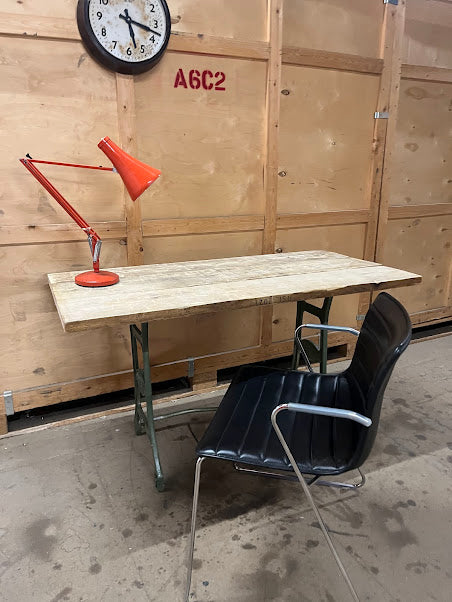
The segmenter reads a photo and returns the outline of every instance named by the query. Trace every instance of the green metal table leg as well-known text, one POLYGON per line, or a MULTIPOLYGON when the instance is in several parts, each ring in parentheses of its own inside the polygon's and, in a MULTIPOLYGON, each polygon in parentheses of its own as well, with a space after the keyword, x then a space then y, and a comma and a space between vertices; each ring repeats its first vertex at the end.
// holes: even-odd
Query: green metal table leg
MULTIPOLYGON (((303 316, 305 312, 315 316, 319 318, 321 324, 328 324, 329 314, 333 298, 331 297, 325 297, 322 307, 318 307, 306 301, 297 301, 296 328, 302 324, 303 324, 303 316)), ((320 334, 320 373, 327 373, 327 358, 328 350, 327 331, 322 331, 320 334)), ((292 363, 291 368, 295 370, 298 368, 300 360, 300 351, 294 342, 294 348, 292 358, 292 363)))
POLYGON ((134 382, 134 395, 135 405, 134 426, 136 435, 144 435, 146 432, 146 423, 141 404, 141 383, 139 361, 138 356, 137 339, 135 335, 135 328, 131 324, 130 329, 133 366, 134 382))
POLYGON ((155 430, 152 397, 152 387, 150 367, 148 328, 148 323, 142 323, 140 331, 136 325, 130 325, 135 391, 135 416, 134 421, 135 427, 135 431, 137 435, 147 434, 152 447, 155 470, 155 484, 158 491, 163 491, 165 486, 163 473, 161 467, 155 430), (140 366, 137 343, 140 343, 142 354, 142 369, 140 366), (143 401, 146 403, 146 413, 144 413, 142 406, 143 401))

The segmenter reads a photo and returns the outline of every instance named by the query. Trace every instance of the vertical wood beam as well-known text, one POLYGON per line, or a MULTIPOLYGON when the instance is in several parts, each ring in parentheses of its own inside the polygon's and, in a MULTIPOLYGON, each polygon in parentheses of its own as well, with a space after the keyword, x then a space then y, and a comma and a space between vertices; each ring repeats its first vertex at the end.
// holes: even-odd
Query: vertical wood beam
POLYGON ((268 0, 268 38, 270 46, 270 55, 267 66, 266 113, 265 148, 264 185, 265 205, 264 214, 265 218, 263 240, 263 253, 273 253, 275 249, 276 229, 277 197, 278 157, 280 98, 282 57, 282 28, 283 0, 268 0))
POLYGON ((379 262, 382 261, 387 231, 391 181, 393 173, 393 159, 396 137, 396 130, 399 102, 402 60, 403 40, 405 25, 406 0, 400 0, 396 10, 395 31, 394 37, 389 99, 389 111, 390 115, 387 130, 382 179, 376 240, 375 260, 379 262))
POLYGON ((0 435, 6 434, 8 432, 8 428, 7 417, 4 410, 4 407, 0 409, 0 435))
MULTIPOLYGON (((134 78, 130 75, 116 74, 117 103, 119 136, 119 144, 123 150, 135 157, 137 148, 135 134, 136 130, 135 117, 135 107, 134 78)), ((143 243, 142 222, 140 198, 133 202, 124 186, 124 203, 126 224, 127 240, 127 259, 128 265, 141 265, 143 262, 143 243)))
MULTIPOLYGON (((369 200, 369 220, 367 226, 364 254, 364 259, 371 261, 376 261, 377 234, 380 216, 382 193, 383 175, 388 142, 388 134, 389 124, 395 124, 396 118, 397 106, 394 102, 394 87, 400 85, 400 73, 401 63, 400 58, 401 48, 404 31, 405 7, 405 0, 401 0, 400 5, 385 4, 383 21, 380 42, 379 58, 383 59, 383 67, 380 79, 379 91, 375 110, 379 112, 390 112, 390 119, 375 119, 372 147, 372 154, 367 196, 369 200)), ((358 313, 363 316, 369 307, 372 297, 371 293, 364 293, 360 296, 358 313)))
MULTIPOLYGON (((280 101, 282 58, 282 38, 283 0, 268 0, 267 7, 267 15, 268 39, 270 47, 270 54, 267 66, 266 111, 265 146, 264 181, 264 196, 265 200, 264 217, 264 226, 262 248, 263 253, 274 253, 275 249, 276 233, 278 160, 280 101)), ((273 306, 263 307, 261 313, 261 328, 260 339, 262 345, 269 345, 272 341, 273 306)))

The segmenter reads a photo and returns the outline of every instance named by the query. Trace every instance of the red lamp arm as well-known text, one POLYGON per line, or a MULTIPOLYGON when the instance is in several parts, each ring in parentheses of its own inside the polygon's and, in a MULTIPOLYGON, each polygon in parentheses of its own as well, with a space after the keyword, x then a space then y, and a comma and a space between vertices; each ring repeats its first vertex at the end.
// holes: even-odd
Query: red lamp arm
POLYGON ((114 168, 92 166, 36 160, 29 158, 21 158, 20 161, 38 181, 49 193, 79 226, 87 234, 93 259, 93 268, 95 272, 99 272, 99 259, 101 244, 102 244, 100 236, 89 225, 84 219, 41 172, 33 163, 38 163, 65 166, 110 171, 114 171, 114 168))

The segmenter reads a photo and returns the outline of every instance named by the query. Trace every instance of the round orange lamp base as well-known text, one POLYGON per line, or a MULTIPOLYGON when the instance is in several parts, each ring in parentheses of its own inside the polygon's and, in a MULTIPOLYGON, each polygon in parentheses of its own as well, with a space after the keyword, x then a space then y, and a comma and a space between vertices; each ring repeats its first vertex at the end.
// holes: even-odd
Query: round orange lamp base
POLYGON ((90 271, 79 274, 75 277, 75 283, 80 286, 89 287, 101 287, 110 286, 115 284, 119 282, 119 276, 113 272, 101 270, 98 272, 90 271))

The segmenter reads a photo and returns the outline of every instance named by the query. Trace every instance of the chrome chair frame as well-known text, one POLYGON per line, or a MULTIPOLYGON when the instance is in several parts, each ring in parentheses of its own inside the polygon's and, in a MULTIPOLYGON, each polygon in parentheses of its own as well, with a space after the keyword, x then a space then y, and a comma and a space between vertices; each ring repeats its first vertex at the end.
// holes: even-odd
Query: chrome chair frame
MULTIPOLYGON (((412 333, 411 321, 405 308, 389 294, 381 293, 375 300, 364 320, 357 346, 350 367, 337 375, 327 376, 322 390, 319 376, 306 373, 295 374, 296 366, 288 371, 273 371, 269 368, 248 366, 237 375, 225 396, 219 410, 197 448, 198 459, 196 464, 191 527, 188 554, 188 569, 185 600, 189 602, 192 573, 197 511, 202 461, 207 457, 233 461, 254 464, 266 469, 266 458, 271 465, 281 467, 280 474, 290 469, 294 472, 312 509, 336 563, 354 601, 360 600, 335 548, 329 533, 311 494, 309 486, 318 481, 317 476, 323 466, 326 473, 341 473, 361 465, 368 456, 376 434, 384 392, 395 364, 410 342, 412 333), (339 446, 338 455, 332 455, 333 464, 323 464, 324 450, 320 444, 318 457, 312 454, 312 444, 323 429, 314 430, 301 419, 299 436, 288 425, 286 438, 278 425, 278 415, 282 411, 317 415, 356 422, 366 429, 356 430, 343 425, 339 432, 352 447, 348 452, 339 446), (304 425, 304 435, 310 442, 310 461, 305 463, 303 447, 299 448, 304 425), (287 387, 285 404, 273 399, 273 395, 283 393, 286 381, 289 377, 292 383, 287 387), (251 426, 255 418, 260 401, 265 414, 259 416, 252 431, 251 426), (343 408, 315 405, 322 402, 322 395, 328 405, 330 399, 343 408), (270 452, 269 441, 273 431, 282 447, 279 451, 273 437, 270 452), (299 466, 289 445, 295 449, 301 448, 299 466), (309 481, 302 476, 301 467, 314 475, 309 481), (302 393, 304 380, 313 390, 302 393), (343 406, 366 411, 366 416, 343 406), (265 434, 264 447, 260 436, 261 429, 265 434), (243 403, 238 412, 237 395, 243 403), (231 422, 230 412, 235 413, 235 423, 231 422), (259 395, 259 399, 254 401, 250 397, 250 391, 252 396, 259 395), (241 420, 246 431, 240 430, 241 420), (268 373, 275 377, 267 380, 268 373), (221 439, 224 445, 219 448, 221 439), (342 450, 345 454, 342 462, 342 450)), ((302 328, 359 333, 355 329, 325 325, 303 324, 295 329, 295 356, 303 356, 309 371, 314 372, 300 337, 302 328)), ((332 428, 338 426, 325 421, 330 438, 332 428)), ((294 425, 296 416, 286 423, 294 425)))
MULTIPOLYGON (((308 500, 312 508, 334 558, 355 602, 360 602, 346 570, 342 563, 331 539, 326 526, 312 497, 309 487, 299 469, 277 423, 277 416, 282 411, 291 411, 347 419, 352 420, 366 427, 370 427, 373 421, 357 412, 322 406, 312 406, 305 404, 285 403, 279 405, 272 411, 271 418, 272 425, 308 500)), ((193 563, 197 508, 198 504, 201 468, 204 457, 199 457, 196 464, 190 537, 189 540, 188 567, 185 602, 189 601, 193 563)))
MULTIPOLYGON (((306 404, 286 403, 278 405, 273 411, 271 417, 272 426, 276 433, 295 473, 295 477, 273 472, 244 468, 233 462, 235 470, 263 476, 288 480, 298 480, 315 515, 333 556, 354 600, 360 602, 346 570, 336 550, 323 520, 308 487, 313 484, 336 487, 359 488, 365 483, 365 477, 359 469, 361 480, 357 483, 342 483, 338 481, 319 480, 319 476, 315 476, 308 480, 303 477, 285 440, 277 423, 277 416, 282 411, 290 411, 327 416, 352 420, 368 427, 373 423, 370 419, 356 412, 322 406, 312 406, 306 404)), ((196 529, 196 521, 202 463, 205 458, 200 456, 196 462, 190 539, 189 537, 188 570, 185 598, 185 602, 189 602, 193 564, 194 548, 196 529)), ((303 346, 301 338, 301 332, 303 328, 340 332, 348 332, 358 337, 359 331, 349 327, 305 323, 296 328, 294 335, 294 340, 300 351, 309 372, 314 372, 311 363, 303 346)))

